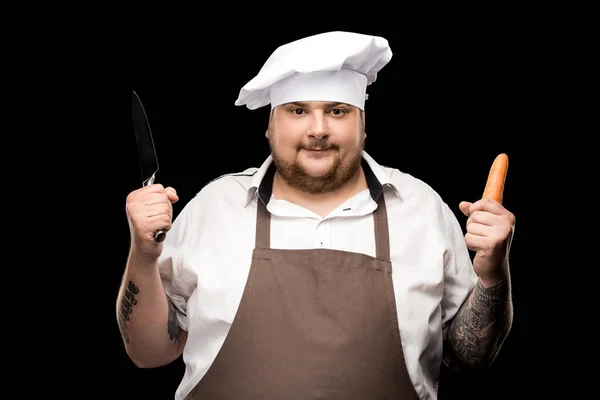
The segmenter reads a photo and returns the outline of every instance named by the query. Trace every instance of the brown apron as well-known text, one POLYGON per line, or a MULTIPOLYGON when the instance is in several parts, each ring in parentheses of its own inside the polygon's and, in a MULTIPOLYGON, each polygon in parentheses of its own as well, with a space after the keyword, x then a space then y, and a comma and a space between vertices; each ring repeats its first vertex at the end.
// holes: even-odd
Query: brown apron
POLYGON ((376 257, 329 249, 289 250, 270 249, 270 215, 262 201, 258 199, 256 242, 246 287, 233 323, 221 349, 207 372, 185 399, 230 400, 302 400, 306 399, 359 400, 419 399, 406 369, 398 324, 392 279, 386 205, 382 194, 374 215, 376 257))

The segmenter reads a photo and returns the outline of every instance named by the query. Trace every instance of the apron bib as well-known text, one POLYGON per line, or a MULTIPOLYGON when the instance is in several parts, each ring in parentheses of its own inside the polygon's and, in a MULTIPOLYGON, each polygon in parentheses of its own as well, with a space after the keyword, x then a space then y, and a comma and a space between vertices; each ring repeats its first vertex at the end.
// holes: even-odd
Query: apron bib
POLYGON ((258 200, 256 231, 256 243, 246 286, 233 323, 220 351, 205 375, 189 394, 185 400, 307 400, 311 399, 354 400, 419 399, 406 368, 398 324, 392 276, 386 203, 382 194, 374 215, 376 257, 329 249, 288 250, 270 249, 270 214, 262 201, 258 200))

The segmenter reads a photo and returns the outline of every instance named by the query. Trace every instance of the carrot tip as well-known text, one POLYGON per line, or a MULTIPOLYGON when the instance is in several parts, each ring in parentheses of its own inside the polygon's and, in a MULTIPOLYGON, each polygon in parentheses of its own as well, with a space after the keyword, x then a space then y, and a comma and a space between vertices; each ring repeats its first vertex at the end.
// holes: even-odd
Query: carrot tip
POLYGON ((495 159, 491 166, 485 188, 481 199, 493 199, 501 203, 503 199, 503 194, 508 166, 508 157, 506 153, 500 153, 495 159))

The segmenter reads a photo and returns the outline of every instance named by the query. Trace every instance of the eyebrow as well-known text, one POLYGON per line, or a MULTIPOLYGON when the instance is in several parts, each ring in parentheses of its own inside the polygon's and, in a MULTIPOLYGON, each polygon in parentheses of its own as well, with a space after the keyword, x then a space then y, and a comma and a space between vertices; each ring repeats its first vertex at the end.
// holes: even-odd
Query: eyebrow
MULTIPOLYGON (((345 103, 339 102, 327 102, 323 104, 328 108, 335 106, 343 105, 345 106, 349 106, 345 103)), ((290 105, 292 105, 300 107, 305 107, 309 106, 309 103, 307 102, 291 102, 287 104, 290 105)))

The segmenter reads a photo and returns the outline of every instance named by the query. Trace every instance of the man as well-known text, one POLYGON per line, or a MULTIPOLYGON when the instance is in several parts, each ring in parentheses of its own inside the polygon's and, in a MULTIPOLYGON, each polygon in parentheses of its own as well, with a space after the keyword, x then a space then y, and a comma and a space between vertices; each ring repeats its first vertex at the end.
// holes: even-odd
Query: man
POLYGON ((364 150, 366 89, 393 56, 384 38, 345 32, 332 32, 305 38, 278 48, 259 72, 241 91, 236 104, 255 109, 270 104, 272 108, 266 134, 272 152, 260 167, 226 175, 208 184, 187 204, 172 224, 172 202, 179 200, 174 189, 157 184, 130 192, 126 208, 131 231, 131 247, 117 303, 118 318, 127 354, 141 368, 162 366, 182 355, 187 368, 175 399, 436 399, 440 364, 444 362, 453 369, 473 369, 491 364, 510 330, 512 319, 508 255, 515 217, 497 201, 462 202, 459 207, 468 218, 465 237, 452 211, 429 185, 399 170, 381 166, 364 150), (154 242, 153 233, 161 228, 169 231, 163 243, 154 242), (467 248, 477 251, 472 262, 467 248))

